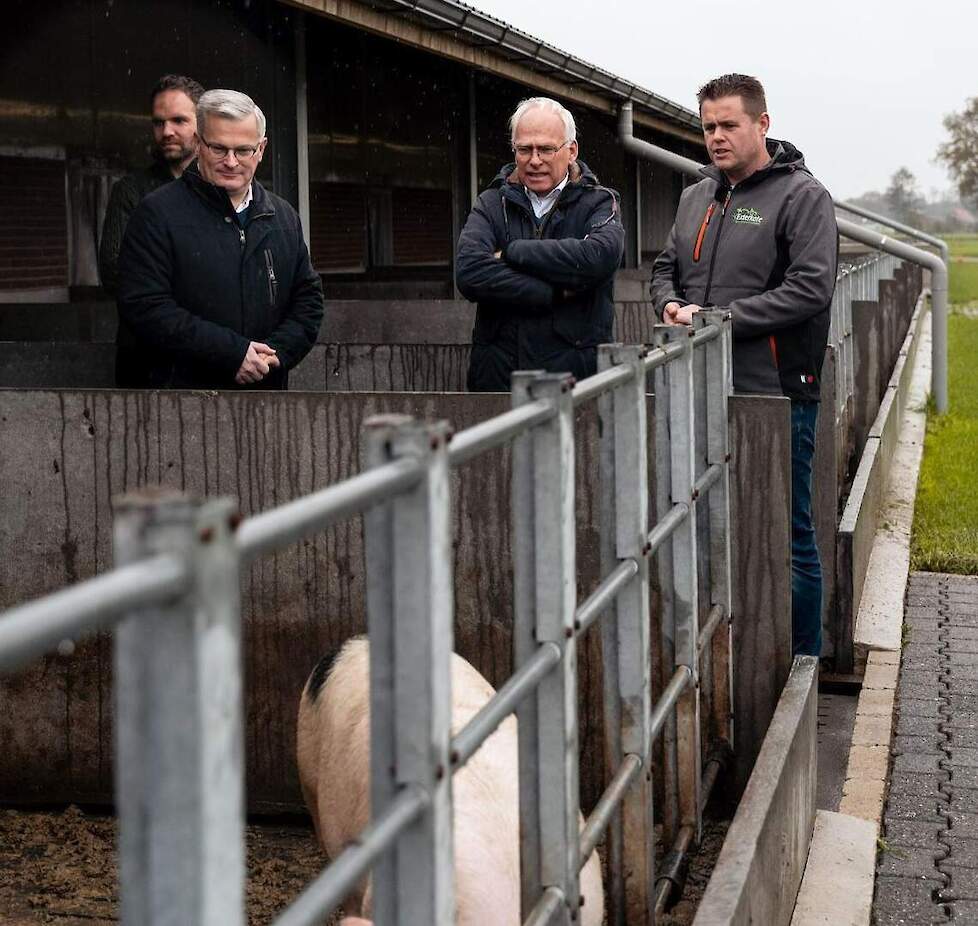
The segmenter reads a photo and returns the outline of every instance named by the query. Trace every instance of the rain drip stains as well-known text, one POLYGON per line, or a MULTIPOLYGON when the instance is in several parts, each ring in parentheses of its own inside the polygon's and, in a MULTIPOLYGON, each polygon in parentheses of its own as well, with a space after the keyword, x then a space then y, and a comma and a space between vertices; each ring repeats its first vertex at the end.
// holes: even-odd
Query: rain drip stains
POLYGON ((76 539, 73 535, 71 521, 71 514, 68 491, 65 441, 67 428, 67 412, 63 393, 59 393, 58 398, 60 410, 60 454, 61 458, 60 473, 61 480, 64 512, 64 525, 63 540, 60 546, 63 559, 67 584, 73 584, 78 580, 77 563, 78 544, 76 539))

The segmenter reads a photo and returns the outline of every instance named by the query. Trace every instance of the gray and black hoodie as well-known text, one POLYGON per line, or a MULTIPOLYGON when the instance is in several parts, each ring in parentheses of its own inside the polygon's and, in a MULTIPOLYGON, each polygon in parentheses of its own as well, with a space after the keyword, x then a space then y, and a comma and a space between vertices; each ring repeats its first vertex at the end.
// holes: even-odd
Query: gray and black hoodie
POLYGON ((790 143, 767 139, 770 163, 733 187, 713 164, 702 169, 705 178, 683 191, 674 224, 664 249, 653 264, 652 297, 660 318, 667 303, 674 301, 728 309, 732 313, 734 387, 737 392, 785 395, 792 399, 819 400, 819 378, 827 341, 838 260, 838 233, 831 196, 806 168, 802 154, 790 143))

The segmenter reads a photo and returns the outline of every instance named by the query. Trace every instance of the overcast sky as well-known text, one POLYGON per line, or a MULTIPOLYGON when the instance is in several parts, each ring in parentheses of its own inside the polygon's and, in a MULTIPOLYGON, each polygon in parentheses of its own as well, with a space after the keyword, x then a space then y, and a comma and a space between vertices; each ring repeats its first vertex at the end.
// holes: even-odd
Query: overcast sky
MULTIPOLYGON (((944 138, 943 115, 963 109, 967 98, 978 95, 978 0, 935 0, 914 4, 903 0, 820 0, 816 2, 775 3, 770 0, 700 0, 696 3, 630 0, 596 3, 591 0, 532 3, 521 0, 468 0, 472 5, 532 35, 689 108, 695 108, 695 90, 710 77, 733 71, 757 75, 766 86, 772 137, 790 139, 805 155, 808 166, 836 197, 845 198, 885 188, 894 171, 905 165, 917 176, 922 193, 952 186, 944 168, 933 161, 937 147, 944 138)), ((588 140, 581 139, 585 158, 588 140)))

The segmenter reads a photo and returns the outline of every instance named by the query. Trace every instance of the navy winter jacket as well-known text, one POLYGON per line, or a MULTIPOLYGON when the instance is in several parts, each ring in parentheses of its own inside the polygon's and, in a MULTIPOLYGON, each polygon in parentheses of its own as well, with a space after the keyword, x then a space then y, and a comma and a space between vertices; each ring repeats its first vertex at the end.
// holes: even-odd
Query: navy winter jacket
POLYGON ((242 226, 225 191, 205 181, 191 164, 179 182, 170 183, 144 198, 131 217, 120 252, 118 304, 120 317, 117 369, 126 376, 118 385, 137 388, 244 388, 233 382, 251 341, 265 342, 275 349, 281 364, 250 389, 286 389, 288 371, 304 357, 315 342, 324 312, 322 282, 312 268, 296 210, 255 181, 246 223, 242 226))
POLYGON ((538 221, 513 164, 503 167, 489 188, 479 196, 460 235, 456 258, 456 282, 464 297, 478 303, 469 373, 470 390, 509 390, 509 373, 516 369, 543 369, 553 372, 569 371, 580 377, 594 373, 597 344, 610 342, 614 315, 613 280, 623 254, 624 234, 616 192, 603 186, 581 160, 571 164, 568 181, 552 209, 538 221))

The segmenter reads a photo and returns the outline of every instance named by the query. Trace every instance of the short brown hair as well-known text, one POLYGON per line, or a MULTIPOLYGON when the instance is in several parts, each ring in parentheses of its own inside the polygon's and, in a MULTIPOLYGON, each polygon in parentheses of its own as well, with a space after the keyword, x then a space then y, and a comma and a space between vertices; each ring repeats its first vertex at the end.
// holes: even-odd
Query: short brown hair
POLYGON ((180 91, 189 97, 195 106, 204 92, 203 86, 192 78, 181 75, 169 74, 161 77, 154 86, 151 92, 150 99, 151 106, 155 101, 156 96, 163 92, 174 90, 180 91))
POLYGON ((767 110, 764 88, 758 79, 752 76, 733 73, 720 76, 709 81, 700 88, 696 96, 701 110, 704 100, 713 100, 730 96, 740 96, 743 102, 744 110, 755 120, 767 110))

